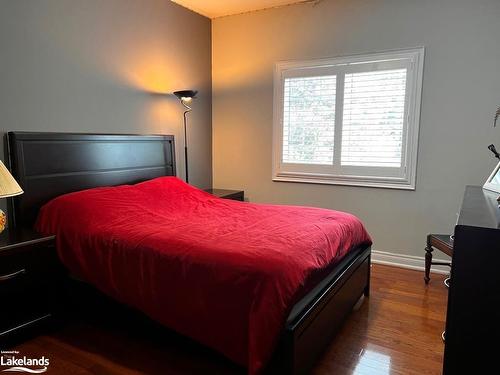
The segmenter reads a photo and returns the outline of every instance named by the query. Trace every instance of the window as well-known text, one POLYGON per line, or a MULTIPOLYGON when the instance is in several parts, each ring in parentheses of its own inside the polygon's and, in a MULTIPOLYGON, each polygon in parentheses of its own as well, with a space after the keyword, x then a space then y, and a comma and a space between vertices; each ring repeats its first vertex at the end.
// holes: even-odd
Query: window
POLYGON ((415 189, 417 145, 424 52, 423 48, 409 50, 303 62, 288 62, 276 64, 274 88, 273 163, 273 180, 369 186, 406 189, 415 189))

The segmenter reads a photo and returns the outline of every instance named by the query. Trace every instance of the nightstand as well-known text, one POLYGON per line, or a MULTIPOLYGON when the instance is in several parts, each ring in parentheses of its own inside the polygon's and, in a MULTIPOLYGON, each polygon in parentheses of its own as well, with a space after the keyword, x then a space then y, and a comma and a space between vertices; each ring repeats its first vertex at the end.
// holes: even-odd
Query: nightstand
POLYGON ((55 236, 42 236, 31 230, 12 230, 6 229, 0 236, 0 343, 20 334, 26 333, 43 322, 49 321, 55 311, 60 277, 63 273, 55 248, 55 236))
POLYGON ((222 198, 235 200, 240 201, 244 201, 244 191, 239 190, 217 189, 207 189, 203 190, 217 197, 222 198))

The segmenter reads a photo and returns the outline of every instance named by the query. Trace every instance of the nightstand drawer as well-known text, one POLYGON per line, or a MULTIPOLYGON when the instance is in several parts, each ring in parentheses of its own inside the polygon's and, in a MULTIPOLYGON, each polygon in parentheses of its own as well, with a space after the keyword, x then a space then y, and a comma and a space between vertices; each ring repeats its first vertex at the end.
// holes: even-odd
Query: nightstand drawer
POLYGON ((0 272, 0 301, 4 303, 14 296, 19 295, 27 296, 30 294, 40 294, 38 290, 43 290, 43 288, 54 283, 55 281, 52 275, 43 274, 36 268, 34 268, 30 265, 20 265, 12 272, 0 272))
POLYGON ((18 280, 24 279, 38 282, 38 278, 42 277, 44 278, 51 274, 47 271, 57 265, 57 259, 55 259, 55 249, 51 246, 42 246, 37 243, 32 245, 23 247, 22 249, 9 249, 0 251, 0 288, 7 283, 14 282, 18 280))
POLYGON ((0 299, 2 306, 0 313, 0 337, 5 333, 12 329, 31 321, 50 314, 53 303, 53 297, 46 289, 48 285, 45 280, 40 280, 27 273, 22 273, 8 280, 0 281, 0 299))

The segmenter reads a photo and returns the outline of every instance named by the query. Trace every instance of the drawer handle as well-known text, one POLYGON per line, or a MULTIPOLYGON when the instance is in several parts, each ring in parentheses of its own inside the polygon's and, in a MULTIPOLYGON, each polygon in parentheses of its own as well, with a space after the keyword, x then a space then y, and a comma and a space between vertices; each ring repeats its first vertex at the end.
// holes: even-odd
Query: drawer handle
POLYGON ((4 275, 0 275, 0 282, 9 280, 26 273, 26 269, 22 269, 20 270, 10 274, 4 275))

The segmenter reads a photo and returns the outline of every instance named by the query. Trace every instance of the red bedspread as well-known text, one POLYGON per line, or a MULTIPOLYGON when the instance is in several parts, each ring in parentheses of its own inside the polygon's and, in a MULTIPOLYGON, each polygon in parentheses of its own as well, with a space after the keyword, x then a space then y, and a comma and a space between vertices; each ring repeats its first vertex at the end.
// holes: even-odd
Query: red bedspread
POLYGON ((61 259, 71 272, 117 300, 140 309, 152 318, 173 329, 221 352, 234 361, 248 367, 250 373, 258 372, 270 357, 288 314, 308 276, 343 257, 353 246, 370 243, 370 238, 360 221, 351 214, 316 208, 254 204, 216 198, 173 177, 163 177, 135 185, 93 189, 69 194, 53 199, 41 209, 36 226, 41 233, 57 235, 57 247, 61 259))

